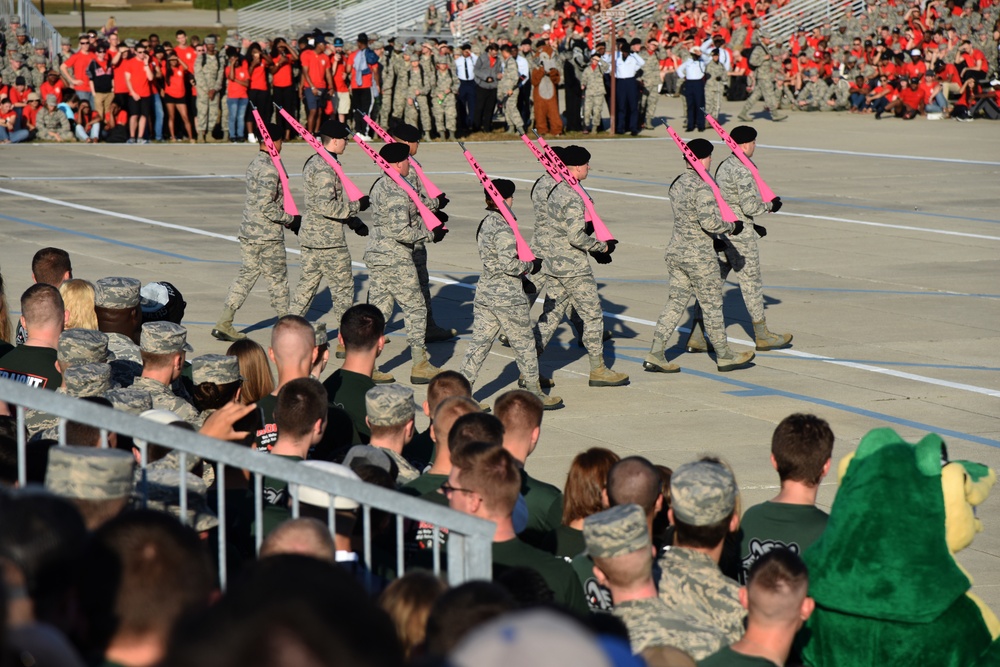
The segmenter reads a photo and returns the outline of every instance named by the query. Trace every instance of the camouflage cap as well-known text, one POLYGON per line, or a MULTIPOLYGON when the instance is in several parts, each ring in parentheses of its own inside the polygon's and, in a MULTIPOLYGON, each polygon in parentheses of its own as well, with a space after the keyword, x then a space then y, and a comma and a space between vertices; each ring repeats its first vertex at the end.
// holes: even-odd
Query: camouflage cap
POLYGON ((329 343, 326 324, 322 322, 317 322, 313 324, 315 339, 315 346, 320 347, 329 343))
POLYGON ((63 374, 67 395, 78 398, 96 396, 102 396, 111 390, 111 366, 106 363, 86 363, 72 366, 66 369, 63 374))
POLYGON ((125 277, 106 277, 96 281, 95 306, 112 309, 129 309, 138 306, 140 302, 140 295, 141 283, 138 279, 125 277))
POLYGON ((731 514, 735 508, 737 490, 735 480, 730 470, 719 463, 708 461, 698 461, 681 465, 674 473, 670 481, 671 507, 676 518, 687 524, 695 526, 705 526, 719 522, 731 514))
POLYGON ((58 360, 63 369, 80 364, 107 363, 109 359, 108 343, 110 338, 104 333, 96 330, 80 329, 67 329, 60 334, 58 345, 58 360))
POLYGON ((19 26, 19 27, 15 29, 15 36, 27 36, 27 29, 23 26, 19 26))
MULTIPOLYGON (((312 468, 340 477, 361 481, 361 479, 349 466, 331 462, 318 460, 311 460, 303 463, 303 465, 312 468)), ((317 507, 328 508, 330 504, 330 495, 326 492, 310 487, 301 486, 299 490, 299 502, 317 507)), ((359 502, 342 496, 333 496, 334 509, 343 510, 353 510, 359 508, 359 502)))
POLYGON ((187 332, 185 327, 171 322, 161 321, 143 323, 141 330, 140 343, 140 349, 144 352, 155 354, 169 354, 182 351, 190 352, 194 350, 186 341, 187 332))
POLYGON ((239 364, 239 359, 233 355, 207 354, 194 358, 191 363, 192 381, 196 386, 206 382, 218 384, 225 384, 237 381, 241 379, 239 364))
POLYGON ((45 64, 46 60, 44 56, 38 55, 33 55, 29 57, 29 64, 35 65, 40 64, 45 64))
POLYGON ((168 513, 200 532, 217 527, 219 522, 217 516, 210 508, 207 501, 207 488, 203 479, 189 472, 184 473, 185 477, 187 502, 186 515, 182 518, 180 503, 180 486, 181 474, 179 470, 165 467, 149 467, 146 471, 145 487, 138 483, 136 489, 141 492, 145 489, 147 508, 168 513))
POLYGON ((138 43, 138 41, 132 38, 129 38, 124 40, 125 46, 129 48, 135 48, 138 43))
POLYGON ((435 65, 450 65, 452 61, 447 55, 435 55, 434 58, 435 65))
POLYGON ((119 409, 134 415, 139 415, 144 411, 152 409, 152 398, 149 392, 142 390, 129 387, 129 388, 112 389, 104 395, 112 404, 115 409, 119 409))
POLYGON ((609 558, 628 554, 645 549, 649 550, 652 543, 644 511, 638 504, 627 504, 616 506, 588 517, 584 520, 583 535, 586 545, 586 553, 594 558, 609 558))
POLYGON ((207 35, 204 40, 204 44, 209 45, 214 45, 217 43, 217 39, 215 35, 207 35))
POLYGON ((103 500, 125 498, 131 494, 133 486, 133 468, 136 461, 131 453, 119 449, 72 446, 57 446, 50 449, 45 479, 45 487, 55 494, 63 497, 85 500, 103 500))
POLYGON ((391 426, 403 424, 414 417, 415 412, 419 407, 414 400, 414 394, 412 389, 398 384, 379 385, 368 390, 365 397, 366 411, 369 422, 372 426, 391 426))

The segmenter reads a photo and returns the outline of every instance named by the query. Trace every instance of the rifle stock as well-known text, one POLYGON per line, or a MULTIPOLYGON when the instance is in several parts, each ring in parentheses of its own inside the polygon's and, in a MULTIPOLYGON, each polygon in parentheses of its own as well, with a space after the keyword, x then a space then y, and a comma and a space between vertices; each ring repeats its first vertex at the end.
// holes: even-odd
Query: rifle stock
POLYGON ((321 142, 304 127, 290 114, 283 108, 276 104, 275 105, 279 112, 291 126, 335 171, 343 184, 345 193, 350 201, 357 201, 363 196, 363 192, 347 177, 338 161, 324 148, 321 142))
POLYGON ((521 261, 530 262, 536 258, 528 244, 520 233, 516 218, 491 180, 472 155, 470 151, 466 149, 463 143, 459 142, 463 154, 501 214, 511 227, 515 237, 518 257, 521 261))
POLYGON ((422 201, 419 195, 405 179, 355 133, 352 138, 390 178, 406 192, 414 203, 425 225, 428 229, 432 231, 443 224, 422 201))
POLYGON ((254 105, 252 108, 252 114, 260 134, 264 138, 265 147, 278 173, 283 192, 283 208, 288 215, 300 215, 292 195, 287 175, 280 158, 280 154, 271 138, 257 109, 254 105))

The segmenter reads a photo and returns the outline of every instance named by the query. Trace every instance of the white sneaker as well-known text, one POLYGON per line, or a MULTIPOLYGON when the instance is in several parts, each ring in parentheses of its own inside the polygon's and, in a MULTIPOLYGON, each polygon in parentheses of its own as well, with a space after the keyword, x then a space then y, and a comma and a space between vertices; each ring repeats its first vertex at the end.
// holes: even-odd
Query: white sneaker
POLYGON ((257 139, 254 133, 250 133, 247 138, 247 141, 252 143, 256 143, 257 139))
POLYGON ((939 112, 935 113, 927 113, 926 119, 935 121, 943 119, 943 113, 939 112))
POLYGON ((372 141, 372 138, 365 134, 362 134, 358 133, 357 136, 358 138, 367 143, 372 141))

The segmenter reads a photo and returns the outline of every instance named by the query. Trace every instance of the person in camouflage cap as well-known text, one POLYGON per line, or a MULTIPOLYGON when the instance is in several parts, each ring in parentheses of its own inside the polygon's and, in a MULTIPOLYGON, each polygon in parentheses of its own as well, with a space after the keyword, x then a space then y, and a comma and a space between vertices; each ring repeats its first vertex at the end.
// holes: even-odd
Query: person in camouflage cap
POLYGON ((239 364, 239 359, 233 355, 209 354, 199 356, 192 360, 192 380, 195 386, 205 383, 226 384, 241 380, 239 364))
POLYGON ((328 363, 330 356, 330 347, 326 324, 322 322, 313 323, 315 342, 315 346, 317 350, 317 354, 310 373, 310 376, 316 379, 320 379, 328 363))
POLYGON ((140 300, 141 281, 126 277, 104 277, 95 283, 95 311, 98 321, 98 329, 108 335, 108 348, 110 355, 113 374, 113 382, 116 386, 127 387, 142 371, 142 362, 138 344, 142 319, 140 300))
POLYGON ((105 394, 105 398, 111 401, 113 407, 137 416, 144 412, 153 408, 153 401, 150 392, 136 388, 131 387, 125 388, 113 389, 105 394))
POLYGON ((628 628, 632 651, 637 654, 650 647, 671 646, 681 649, 697 659, 710 655, 725 644, 725 639, 719 631, 684 617, 658 597, 652 572, 653 554, 651 539, 644 510, 638 504, 623 504, 587 517, 584 522, 583 533, 588 555, 593 558, 598 581, 610 590, 614 604, 613 612, 628 628))
POLYGON ((184 367, 186 352, 193 350, 186 340, 186 330, 183 326, 165 321, 143 323, 140 343, 143 365, 142 374, 135 379, 132 386, 149 392, 152 397, 154 408, 173 412, 197 428, 205 421, 193 405, 172 390, 171 385, 179 379, 184 367))
POLYGON ((80 510, 88 530, 92 531, 122 511, 130 500, 133 488, 133 470, 135 463, 134 457, 128 452, 116 449, 75 446, 58 446, 50 449, 45 479, 45 487, 55 495, 68 499, 80 510))
POLYGON ((737 488, 734 476, 727 466, 715 459, 706 458, 683 465, 675 470, 671 480, 671 508, 668 515, 675 529, 675 546, 666 547, 658 562, 661 573, 658 586, 660 598, 678 613, 695 623, 715 629, 725 637, 726 643, 733 643, 742 636, 745 611, 739 600, 739 585, 721 572, 718 565, 726 535, 739 529, 739 514, 737 510, 737 488))
POLYGON ((419 477, 420 472, 402 456, 403 447, 411 440, 414 434, 414 416, 418 408, 411 388, 396 384, 390 385, 378 385, 368 390, 365 396, 367 420, 371 430, 370 444, 385 451, 396 464, 399 470, 396 479, 398 487, 419 477))
MULTIPOLYGON (((180 503, 180 484, 181 474, 179 470, 165 467, 151 467, 147 469, 145 492, 147 508, 165 512, 177 518, 183 523, 192 527, 200 533, 218 526, 218 518, 208 505, 207 498, 207 487, 203 479, 189 472, 185 473, 187 504, 185 513, 182 517, 180 503)), ((142 494, 143 488, 137 486, 137 490, 142 494)))
POLYGON ((140 305, 140 297, 141 283, 138 279, 126 277, 106 277, 98 280, 95 286, 95 307, 118 309, 127 309, 134 308, 140 305))
POLYGON ((75 365, 69 368, 63 373, 64 385, 66 394, 73 397, 104 396, 111 388, 111 367, 106 363, 90 363, 75 365))
POLYGON ((59 339, 58 348, 58 362, 62 372, 72 366, 80 364, 105 363, 109 362, 108 336, 102 332, 88 329, 69 329, 62 332, 59 339))

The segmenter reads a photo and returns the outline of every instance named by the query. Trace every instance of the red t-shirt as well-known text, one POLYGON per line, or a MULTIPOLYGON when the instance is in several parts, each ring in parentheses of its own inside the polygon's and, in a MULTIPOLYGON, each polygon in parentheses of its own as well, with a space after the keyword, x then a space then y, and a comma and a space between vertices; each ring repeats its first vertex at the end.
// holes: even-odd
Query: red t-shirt
POLYGON ((340 93, 349 91, 349 86, 347 82, 346 71, 346 62, 343 58, 340 63, 334 63, 334 69, 332 73, 335 90, 340 93))
POLYGON ((74 78, 82 82, 74 86, 74 90, 90 92, 90 82, 87 73, 87 69, 91 61, 96 60, 96 54, 90 52, 86 53, 78 51, 69 58, 65 63, 68 68, 72 70, 74 78))
POLYGON ((916 108, 924 101, 925 93, 919 86, 915 89, 909 86, 907 86, 899 92, 899 96, 902 101, 907 107, 916 108))
POLYGON ((910 78, 915 77, 923 77, 927 69, 925 61, 920 60, 920 61, 905 63, 902 68, 902 72, 905 76, 910 78))
POLYGON ((22 114, 24 119, 27 124, 33 127, 36 125, 36 118, 39 111, 42 107, 41 105, 35 107, 29 104, 23 108, 22 114))
POLYGON ((136 58, 132 58, 126 64, 127 71, 131 74, 131 82, 132 90, 141 97, 149 97, 152 93, 151 83, 147 77, 145 64, 136 58))
POLYGON ((227 97, 234 99, 242 99, 248 97, 248 90, 246 86, 236 82, 240 81, 245 83, 249 83, 248 63, 244 62, 236 66, 235 73, 231 75, 236 79, 236 81, 230 79, 231 66, 225 67, 225 73, 227 84, 227 97))
POLYGON ((272 77, 272 85, 275 87, 288 87, 292 86, 292 62, 294 62, 294 58, 291 54, 287 56, 282 56, 275 60, 277 68, 272 77))
POLYGON ((186 89, 185 84, 186 71, 179 65, 173 68, 168 73, 168 67, 165 65, 163 69, 164 80, 163 87, 163 93, 168 96, 174 98, 184 98, 186 89))
MULTIPOLYGON (((266 65, 262 62, 260 62, 250 75, 250 90, 264 91, 268 90, 267 74, 266 65)), ((248 69, 249 71, 249 65, 247 65, 248 69)))
POLYGON ((128 89, 125 78, 125 74, 129 69, 130 65, 134 60, 134 58, 122 59, 120 60, 118 65, 114 67, 113 71, 114 81, 114 85, 113 89, 115 94, 128 94, 128 89))
POLYGON ((973 49, 971 53, 962 54, 962 57, 965 62, 967 67, 971 68, 976 67, 977 62, 981 63, 982 71, 986 71, 987 64, 983 52, 977 49, 973 49))
POLYGON ((176 46, 174 50, 181 62, 188 71, 193 74, 195 65, 195 60, 197 55, 195 50, 193 47, 185 46, 184 47, 176 46))
POLYGON ((327 89, 327 85, 325 73, 330 65, 329 59, 325 54, 321 55, 313 51, 305 51, 300 57, 303 68, 308 68, 308 83, 313 87, 320 89, 327 89))
MULTIPOLYGON (((12 110, 8 112, 0 115, 0 119, 6 122, 8 120, 13 118, 16 124, 17 113, 12 110)), ((12 128, 16 125, 11 125, 12 128)))
MULTIPOLYGON (((24 103, 26 103, 26 98, 30 91, 26 86, 23 90, 19 90, 16 85, 11 87, 8 92, 8 96, 12 104, 17 105, 24 103)), ((61 101, 61 95, 57 93, 57 101, 61 101)), ((42 100, 46 96, 42 93, 42 100)))

